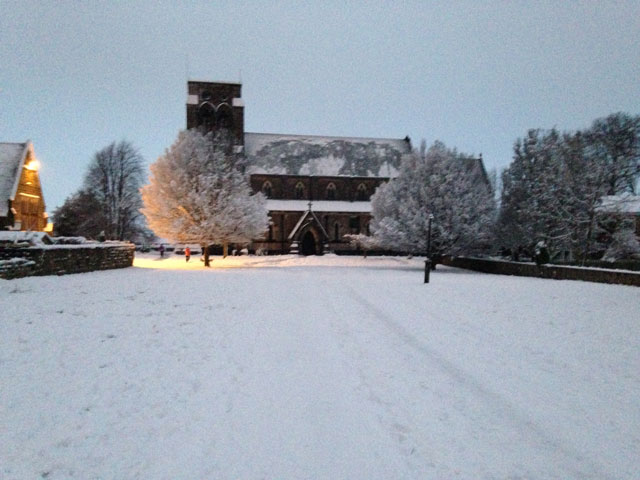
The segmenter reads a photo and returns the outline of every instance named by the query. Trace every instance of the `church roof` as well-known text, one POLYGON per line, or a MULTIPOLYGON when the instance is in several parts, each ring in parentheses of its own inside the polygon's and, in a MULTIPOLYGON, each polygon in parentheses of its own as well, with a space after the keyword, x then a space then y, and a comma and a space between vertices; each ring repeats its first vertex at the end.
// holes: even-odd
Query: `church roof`
POLYGON ((244 139, 249 173, 258 173, 335 176, 392 177, 397 176, 402 156, 411 152, 411 147, 409 139, 346 137, 255 133, 245 132, 244 139))
POLYGON ((0 143, 0 217, 8 216, 8 200, 14 199, 21 172, 26 156, 29 142, 21 143, 0 143))

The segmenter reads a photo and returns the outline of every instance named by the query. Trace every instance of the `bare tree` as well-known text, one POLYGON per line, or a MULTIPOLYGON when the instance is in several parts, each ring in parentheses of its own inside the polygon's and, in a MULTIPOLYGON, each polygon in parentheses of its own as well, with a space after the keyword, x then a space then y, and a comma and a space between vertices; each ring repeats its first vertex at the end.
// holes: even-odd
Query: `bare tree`
POLYGON ((112 143, 95 154, 90 164, 84 181, 85 191, 93 195, 101 208, 101 214, 104 218, 104 232, 108 238, 121 240, 129 239, 137 234, 141 228, 141 216, 139 212, 141 206, 141 199, 139 190, 144 180, 143 158, 132 144, 125 141, 117 143, 112 143))

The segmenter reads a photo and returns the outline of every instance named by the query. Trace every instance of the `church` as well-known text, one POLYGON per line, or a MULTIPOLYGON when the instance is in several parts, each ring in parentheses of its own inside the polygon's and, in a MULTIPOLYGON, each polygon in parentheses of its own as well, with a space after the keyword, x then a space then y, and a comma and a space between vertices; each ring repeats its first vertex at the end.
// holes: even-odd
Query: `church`
POLYGON ((411 152, 410 138, 360 138, 244 132, 244 104, 239 83, 189 81, 186 107, 187 129, 202 127, 212 130, 225 128, 231 131, 237 151, 244 153, 251 187, 254 192, 262 192, 267 198, 270 221, 269 231, 264 238, 253 240, 253 249, 268 254, 298 253, 308 255, 328 253, 351 253, 356 250, 343 236, 347 234, 370 234, 371 207, 370 198, 380 184, 397 175, 402 158, 411 152))

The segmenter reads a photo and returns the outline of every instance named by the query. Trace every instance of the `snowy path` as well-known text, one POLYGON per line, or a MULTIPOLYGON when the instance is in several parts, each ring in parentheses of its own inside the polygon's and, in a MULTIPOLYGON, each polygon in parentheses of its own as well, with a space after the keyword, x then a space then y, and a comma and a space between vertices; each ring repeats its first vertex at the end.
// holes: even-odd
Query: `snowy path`
POLYGON ((420 261, 401 259, 278 259, 216 260, 214 266, 243 266, 205 271, 197 265, 155 261, 161 269, 132 268, 126 270, 0 282, 0 478, 95 479, 149 478, 336 479, 635 479, 640 468, 640 289, 629 287, 492 276, 443 268, 434 274, 430 285, 423 286, 420 261))

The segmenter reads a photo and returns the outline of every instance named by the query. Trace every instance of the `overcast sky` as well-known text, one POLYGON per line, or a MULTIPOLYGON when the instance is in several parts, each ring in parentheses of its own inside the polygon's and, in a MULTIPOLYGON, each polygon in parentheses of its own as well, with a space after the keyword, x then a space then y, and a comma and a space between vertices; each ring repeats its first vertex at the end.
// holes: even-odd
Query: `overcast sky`
POLYGON ((640 115, 640 2, 572 1, 396 1, 187 2, 0 1, 0 142, 21 142, 30 139, 42 164, 41 179, 49 213, 79 188, 92 154, 112 142, 125 139, 137 146, 148 164, 156 160, 185 126, 186 79, 242 81, 246 131, 280 133, 375 137, 411 137, 414 146, 439 140, 468 154, 483 154, 487 169, 509 165, 514 141, 532 127, 572 130, 589 126, 594 119, 619 111, 640 115))

